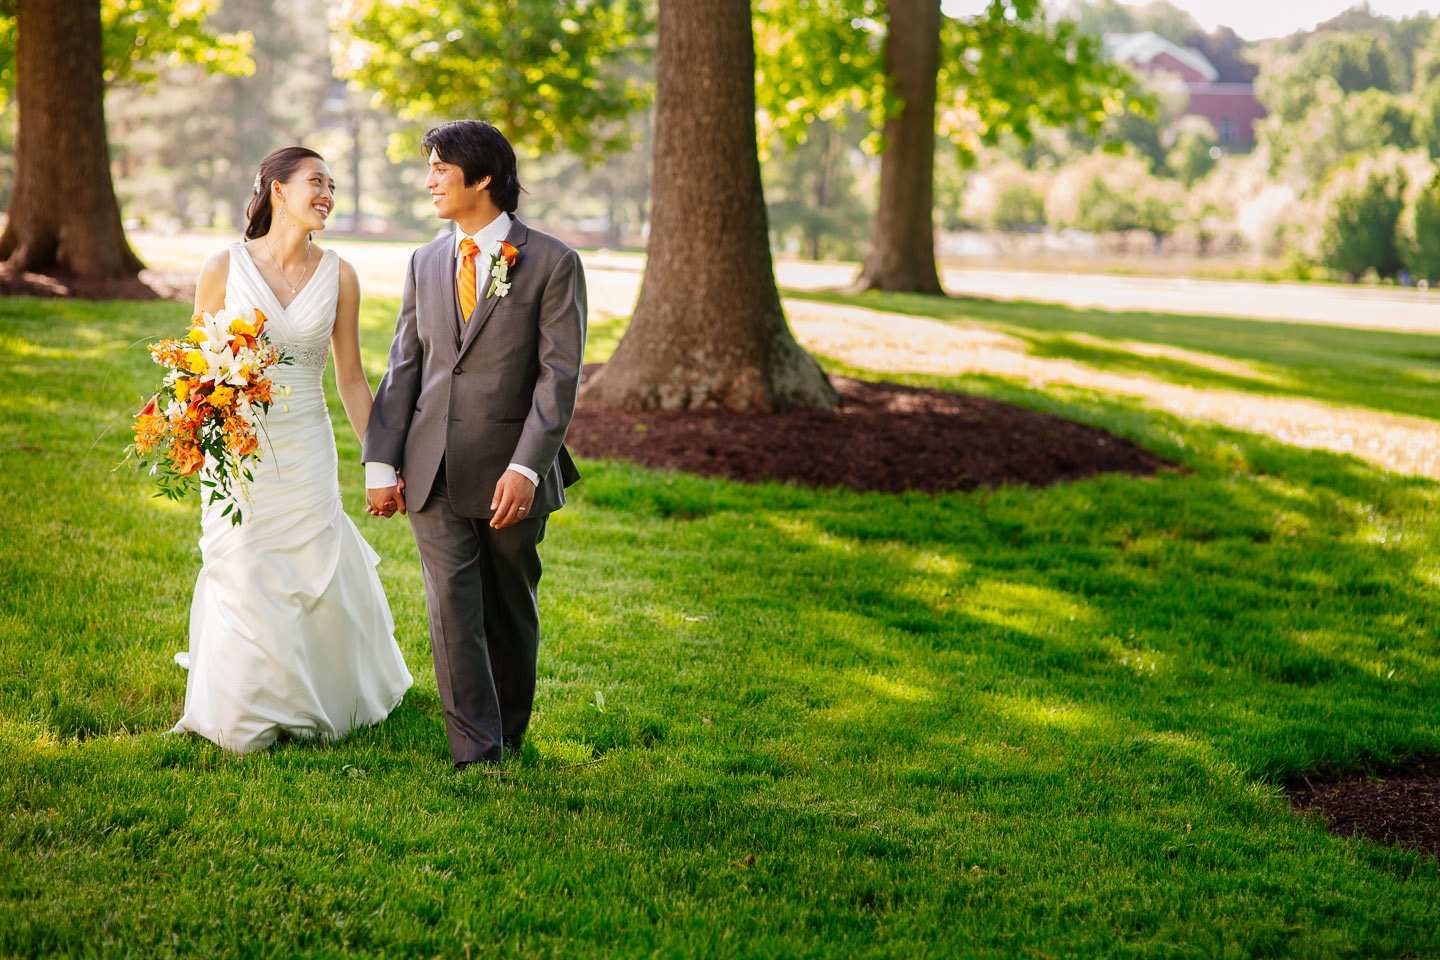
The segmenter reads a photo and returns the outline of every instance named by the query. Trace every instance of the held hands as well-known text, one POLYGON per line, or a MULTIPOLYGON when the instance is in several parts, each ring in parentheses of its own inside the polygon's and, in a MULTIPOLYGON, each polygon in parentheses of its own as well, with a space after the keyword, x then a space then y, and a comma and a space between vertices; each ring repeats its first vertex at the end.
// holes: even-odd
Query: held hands
POLYGON ((370 515, 385 518, 389 518, 397 511, 402 514, 406 514, 406 507, 403 493, 405 484, 403 478, 397 478, 397 486, 367 489, 366 495, 367 503, 366 510, 370 515))
POLYGON ((502 529, 527 518, 533 505, 535 486, 528 478, 513 470, 507 470, 498 481, 490 508, 495 511, 489 525, 495 529, 502 529))

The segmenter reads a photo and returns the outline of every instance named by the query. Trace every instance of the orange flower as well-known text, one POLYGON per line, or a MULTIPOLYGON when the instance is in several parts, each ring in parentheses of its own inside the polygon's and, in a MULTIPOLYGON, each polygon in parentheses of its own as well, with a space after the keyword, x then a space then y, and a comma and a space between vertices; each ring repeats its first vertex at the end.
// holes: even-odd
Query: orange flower
POLYGON ((218 408, 228 407, 232 402, 236 393, 235 388, 221 384, 214 387, 207 399, 210 406, 218 408))
POLYGON ((509 268, 513 268, 518 260, 519 253, 518 249, 507 241, 503 240, 500 243, 500 255, 509 268))
POLYGON ((245 388, 244 392, 248 400, 253 403, 269 404, 274 401, 271 392, 272 382, 267 378, 256 380, 245 388))
POLYGON ((247 456, 258 450, 259 446, 258 439, 251 434, 231 434, 227 440, 227 448, 239 456, 247 456))
POLYGON ((189 476, 196 472, 204 465, 205 457, 198 447, 190 445, 176 445, 170 452, 171 462, 177 472, 184 476, 189 476))
POLYGON ((163 441, 167 430, 168 422, 164 416, 152 413, 137 415, 133 428, 136 437, 135 442, 136 450, 141 453, 146 453, 153 449, 163 441))

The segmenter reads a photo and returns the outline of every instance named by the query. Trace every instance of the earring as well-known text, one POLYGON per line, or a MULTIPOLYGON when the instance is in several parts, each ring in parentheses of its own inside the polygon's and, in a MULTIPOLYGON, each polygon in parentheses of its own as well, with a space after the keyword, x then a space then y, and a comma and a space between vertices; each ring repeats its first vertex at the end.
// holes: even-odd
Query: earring
POLYGON ((282 223, 285 221, 287 214, 286 201, 284 197, 282 196, 280 207, 280 220, 282 223))

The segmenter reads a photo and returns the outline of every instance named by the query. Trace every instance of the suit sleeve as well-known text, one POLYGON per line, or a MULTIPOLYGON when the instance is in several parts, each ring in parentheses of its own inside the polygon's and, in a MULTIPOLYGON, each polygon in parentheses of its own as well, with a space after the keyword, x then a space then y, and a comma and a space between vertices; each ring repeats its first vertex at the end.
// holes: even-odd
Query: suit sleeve
POLYGON ((576 252, 567 249, 554 268, 544 287, 539 306, 539 374, 533 391, 531 407, 512 461, 527 467, 543 478, 551 469, 564 441, 575 407, 583 360, 587 318, 587 296, 583 268, 576 252))
POLYGON ((377 389, 363 444, 362 461, 389 464, 403 471, 403 457, 406 438, 420 390, 423 355, 423 347, 419 339, 416 324, 415 256, 411 256, 394 337, 389 352, 386 370, 377 389))

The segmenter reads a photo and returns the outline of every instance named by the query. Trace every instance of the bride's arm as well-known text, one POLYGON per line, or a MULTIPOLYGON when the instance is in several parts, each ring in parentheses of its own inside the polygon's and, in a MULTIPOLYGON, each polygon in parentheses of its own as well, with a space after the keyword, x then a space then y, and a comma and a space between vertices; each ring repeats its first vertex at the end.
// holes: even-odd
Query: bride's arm
POLYGON ((357 276, 353 268, 347 261, 340 260, 340 284, 336 320, 332 335, 332 343, 338 392, 347 416, 357 438, 363 442, 365 431, 369 420, 373 398, 361 361, 358 321, 360 294, 357 276))
POLYGON ((195 313, 216 314, 224 308, 229 266, 229 249, 214 254, 204 265, 196 285, 195 313))

